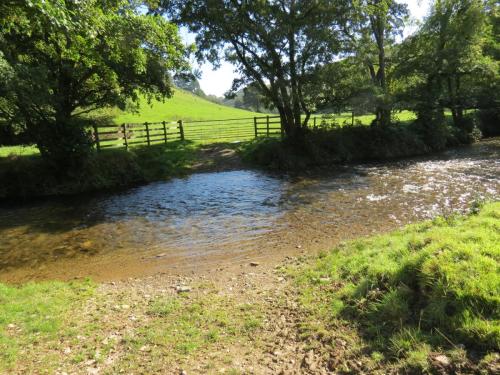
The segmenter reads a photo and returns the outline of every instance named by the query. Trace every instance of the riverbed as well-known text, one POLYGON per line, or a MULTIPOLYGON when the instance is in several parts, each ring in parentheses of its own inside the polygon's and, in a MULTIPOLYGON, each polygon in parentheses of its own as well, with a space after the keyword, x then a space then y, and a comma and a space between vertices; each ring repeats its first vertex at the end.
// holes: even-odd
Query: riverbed
POLYGON ((304 176, 280 176, 252 170, 194 174, 186 178, 154 183, 118 193, 50 200, 26 205, 0 208, 0 281, 18 282, 47 279, 70 279, 89 276, 97 280, 113 280, 159 273, 216 272, 227 265, 244 264, 251 260, 262 262, 272 258, 298 252, 312 252, 333 246, 338 242, 374 233, 387 231, 415 221, 466 211, 475 201, 500 199, 500 139, 490 139, 471 146, 454 149, 436 155, 390 162, 346 165, 304 176))

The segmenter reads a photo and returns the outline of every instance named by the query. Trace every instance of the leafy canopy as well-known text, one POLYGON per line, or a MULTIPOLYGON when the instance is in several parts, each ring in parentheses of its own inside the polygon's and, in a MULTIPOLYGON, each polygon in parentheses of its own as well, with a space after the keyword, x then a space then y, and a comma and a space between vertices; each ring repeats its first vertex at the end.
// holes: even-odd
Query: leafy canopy
POLYGON ((217 65, 222 58, 234 63, 241 76, 233 85, 233 91, 244 85, 255 84, 279 112, 286 132, 291 135, 306 124, 315 103, 307 101, 304 85, 316 72, 317 66, 330 62, 339 50, 336 21, 338 15, 348 3, 338 0, 269 0, 265 1, 193 0, 163 0, 159 9, 180 23, 186 25, 197 35, 198 57, 209 61, 217 65), (301 113, 306 113, 306 121, 301 121, 301 113))
MULTIPOLYGON (((139 9, 139 3, 126 0, 49 0, 12 0, 0 6, 0 65, 5 68, 0 76, 3 84, 0 90, 0 119, 18 124, 28 129, 44 154, 54 153, 64 148, 63 143, 85 142, 76 124, 82 121, 83 115, 96 109, 112 106, 124 108, 128 100, 137 101, 140 93, 151 99, 162 99, 172 95, 171 73, 188 68, 185 59, 185 49, 178 34, 177 27, 159 16, 147 15, 139 9)), ((68 152, 73 151, 74 144, 69 146, 68 152)))

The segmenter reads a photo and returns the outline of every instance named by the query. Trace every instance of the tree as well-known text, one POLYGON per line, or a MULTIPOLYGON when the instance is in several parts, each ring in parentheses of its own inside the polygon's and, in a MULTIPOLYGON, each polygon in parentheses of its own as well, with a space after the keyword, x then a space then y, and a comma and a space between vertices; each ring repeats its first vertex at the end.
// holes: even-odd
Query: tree
POLYGON ((175 86, 182 89, 204 98, 207 96, 201 88, 200 84, 196 76, 190 72, 186 74, 179 74, 174 77, 174 82, 175 86))
POLYGON ((305 85, 309 97, 313 97, 312 101, 316 104, 316 108, 323 111, 327 111, 340 112, 348 110, 352 110, 358 113, 374 112, 376 104, 374 99, 377 95, 371 82, 364 62, 354 56, 350 56, 326 65, 319 68, 319 73, 305 85))
POLYGON ((11 0, 0 8, 0 62, 8 67, 9 77, 0 93, 0 118, 26 126, 39 148, 42 155, 62 166, 85 155, 91 143, 84 128, 85 115, 97 109, 113 106, 124 108, 127 100, 138 102, 140 93, 149 98, 163 99, 172 95, 172 86, 169 73, 186 68, 185 49, 178 35, 176 26, 169 23, 161 17, 142 14, 137 8, 138 3, 126 0, 30 0, 11 0))
POLYGON ((234 0, 163 0, 161 10, 178 22, 187 26, 197 35, 198 57, 218 64, 223 57, 236 65, 242 78, 235 82, 234 89, 254 82, 279 112, 285 133, 292 138, 300 138, 306 128, 311 112, 311 106, 305 99, 304 85, 319 65, 330 62, 339 48, 336 36, 336 17, 344 1, 310 0, 270 0, 256 1, 234 0))
POLYGON ((389 125, 391 118, 392 100, 390 96, 388 71, 391 61, 388 57, 388 53, 392 50, 397 36, 401 35, 405 20, 408 15, 408 9, 405 4, 401 4, 394 0, 363 0, 361 1, 353 1, 348 12, 343 15, 342 28, 348 48, 364 65, 368 71, 371 82, 374 88, 376 103, 376 115, 375 124, 382 125, 389 125))
POLYGON ((484 53, 486 30, 486 2, 481 0, 437 0, 433 5, 431 13, 418 33, 403 43, 399 53, 398 75, 407 82, 406 96, 415 98, 417 110, 422 118, 432 116, 444 119, 444 109, 448 108, 452 114, 454 124, 458 127, 468 127, 464 118, 464 109, 480 107, 478 95, 498 73, 498 64, 484 53))
POLYGON ((266 98, 262 94, 260 90, 258 84, 252 83, 243 88, 243 95, 242 102, 245 108, 251 109, 258 112, 262 112, 262 110, 266 108, 266 98))

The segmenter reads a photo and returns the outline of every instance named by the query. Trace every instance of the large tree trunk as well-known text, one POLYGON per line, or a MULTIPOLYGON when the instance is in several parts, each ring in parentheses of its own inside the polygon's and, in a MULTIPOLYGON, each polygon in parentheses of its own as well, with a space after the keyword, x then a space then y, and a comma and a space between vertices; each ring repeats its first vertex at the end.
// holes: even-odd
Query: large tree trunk
MULTIPOLYGON (((382 126, 386 126, 390 124, 391 118, 391 110, 387 104, 387 96, 386 67, 385 44, 385 28, 384 21, 378 16, 372 16, 370 19, 372 30, 376 42, 378 53, 378 68, 375 79, 377 86, 381 89, 382 95, 382 102, 377 103, 375 124, 382 126)), ((373 65, 370 68, 370 72, 373 80, 374 70, 373 65)))

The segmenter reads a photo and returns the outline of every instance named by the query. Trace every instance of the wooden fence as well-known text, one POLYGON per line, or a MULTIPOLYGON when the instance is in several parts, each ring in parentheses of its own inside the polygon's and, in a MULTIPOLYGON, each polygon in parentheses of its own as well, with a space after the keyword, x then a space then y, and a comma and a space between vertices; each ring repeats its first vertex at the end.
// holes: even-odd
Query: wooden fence
MULTIPOLYGON (((274 137, 283 135, 280 116, 279 115, 231 119, 186 121, 180 120, 176 122, 165 122, 126 123, 119 125, 103 125, 94 127, 94 137, 97 149, 120 147, 128 148, 137 145, 152 145, 165 143, 178 140, 188 140, 202 142, 226 142, 248 140, 259 137, 274 137)), ((330 123, 332 119, 314 116, 309 121, 310 126, 315 128, 330 123)), ((351 122, 354 123, 354 115, 351 122)))
POLYGON ((260 136, 264 136, 269 137, 279 135, 283 136, 283 130, 281 124, 281 120, 280 116, 267 116, 265 117, 254 117, 254 134, 256 138, 260 136))
POLYGON ((126 123, 119 125, 110 125, 94 126, 94 139, 98 150, 106 148, 110 148, 123 147, 127 148, 134 145, 151 145, 165 143, 176 140, 184 140, 183 120, 176 122, 164 122, 126 123))
POLYGON ((254 138, 254 117, 249 118, 239 118, 227 119, 207 120, 185 121, 184 122, 185 139, 190 140, 204 142, 208 142, 221 141, 226 142, 242 140, 248 140, 254 138))

